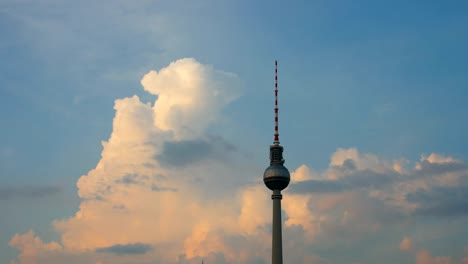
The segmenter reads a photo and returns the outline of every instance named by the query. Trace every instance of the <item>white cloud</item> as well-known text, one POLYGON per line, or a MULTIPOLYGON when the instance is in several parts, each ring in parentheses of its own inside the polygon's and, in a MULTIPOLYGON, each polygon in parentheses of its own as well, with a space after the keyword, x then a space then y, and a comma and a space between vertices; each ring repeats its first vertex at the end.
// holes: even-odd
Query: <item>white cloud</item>
MULTIPOLYGON (((181 59, 158 72, 152 71, 143 77, 142 84, 146 90, 159 96, 154 105, 142 103, 138 96, 116 100, 112 134, 103 144, 102 156, 96 167, 80 178, 77 184, 81 202, 79 211, 71 218, 54 221, 54 226, 60 233, 64 251, 73 254, 101 255, 106 253, 101 248, 119 248, 123 245, 151 245, 154 250, 139 251, 149 259, 159 258, 166 263, 171 263, 176 255, 185 254, 188 259, 221 251, 227 259, 249 258, 255 247, 236 246, 236 239, 226 241, 226 237, 235 237, 244 230, 246 235, 258 233, 258 228, 269 221, 266 216, 254 218, 253 222, 248 220, 262 208, 256 202, 265 191, 259 193, 259 188, 243 190, 236 188, 218 193, 205 191, 223 182, 228 185, 240 179, 237 174, 243 171, 238 169, 225 179, 220 178, 227 167, 236 165, 219 161, 202 160, 184 167, 164 168, 157 158, 164 154, 165 143, 204 138, 209 125, 219 118, 222 108, 239 95, 239 82, 234 74, 218 71, 193 59, 181 59), (233 247, 244 252, 242 256, 233 247), (237 197, 233 204, 232 197, 237 197)), ((217 142, 225 147, 231 147, 217 138, 210 137, 211 142, 217 142)), ((25 253, 29 252, 27 248, 21 248, 25 253)))
POLYGON ((296 170, 291 173, 291 181, 296 182, 298 182, 313 179, 321 179, 320 175, 310 169, 307 165, 303 164, 302 163, 296 170))
POLYGON ((421 156, 421 162, 423 161, 427 161, 431 163, 453 163, 460 162, 460 161, 452 157, 448 156, 447 157, 440 155, 436 153, 432 153, 428 156, 421 156))
MULTIPOLYGON (((37 257, 49 253, 53 253, 58 252, 62 250, 62 246, 55 242, 45 243, 37 236, 33 230, 30 230, 24 234, 16 234, 9 240, 9 245, 21 251, 22 252, 18 255, 20 263, 27 264, 37 263, 37 257)), ((14 260, 11 261, 14 263, 14 260)))
POLYGON ((172 63, 167 67, 160 70, 159 72, 151 71, 144 76, 141 83, 146 91, 158 96, 158 100, 154 103, 154 122, 155 126, 164 131, 172 131, 177 139, 198 138, 209 124, 218 118, 222 108, 227 104, 239 96, 239 82, 234 74, 216 70, 211 66, 202 65, 193 59, 182 59, 172 63))

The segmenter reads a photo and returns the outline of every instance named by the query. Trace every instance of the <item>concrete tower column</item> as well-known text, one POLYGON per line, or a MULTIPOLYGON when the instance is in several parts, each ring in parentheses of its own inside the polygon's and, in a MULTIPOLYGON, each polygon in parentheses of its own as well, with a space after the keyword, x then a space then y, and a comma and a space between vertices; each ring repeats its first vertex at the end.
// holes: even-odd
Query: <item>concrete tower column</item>
POLYGON ((282 247, 282 230, 281 207, 281 202, 282 196, 280 190, 274 190, 272 195, 273 205, 273 218, 272 241, 272 264, 283 264, 282 247))

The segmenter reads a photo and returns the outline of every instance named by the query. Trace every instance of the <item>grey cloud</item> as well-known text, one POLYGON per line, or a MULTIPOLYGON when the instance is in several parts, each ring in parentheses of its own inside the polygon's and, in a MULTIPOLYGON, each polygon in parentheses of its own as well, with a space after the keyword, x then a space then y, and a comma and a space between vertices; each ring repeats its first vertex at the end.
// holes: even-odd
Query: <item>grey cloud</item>
POLYGON ((125 184, 143 184, 144 182, 144 180, 148 179, 148 177, 143 175, 133 174, 129 174, 117 180, 116 179, 116 183, 125 184))
POLYGON ((61 187, 55 186, 19 186, 15 187, 0 187, 0 200, 6 200, 18 198, 40 198, 57 194, 63 191, 61 187))
POLYGON ((428 191, 422 189, 407 195, 407 201, 411 203, 416 203, 420 206, 415 210, 415 214, 422 215, 445 216, 451 216, 468 215, 468 186, 449 187, 445 186, 443 187, 435 187, 428 191))
POLYGON ((205 264, 206 263, 227 264, 228 263, 225 258, 224 254, 220 252, 211 252, 206 256, 202 257, 198 256, 188 259, 187 258, 185 254, 183 254, 179 255, 178 260, 178 264, 203 263, 202 262, 203 260, 205 264))
POLYGON ((400 179, 399 174, 390 172, 386 173, 379 173, 369 170, 365 170, 361 171, 357 171, 342 179, 342 181, 355 188, 375 188, 383 186, 394 182, 400 179))
POLYGON ((336 169, 339 169, 345 171, 349 171, 356 170, 357 167, 355 163, 352 159, 346 159, 341 166, 332 166, 336 169))
POLYGON ((468 170, 468 164, 459 162, 443 163, 431 163, 427 161, 420 162, 421 168, 419 169, 415 169, 408 174, 403 176, 395 172, 380 173, 370 170, 356 170, 356 166, 352 160, 346 160, 342 166, 332 166, 331 169, 345 173, 346 176, 337 180, 309 180, 291 184, 289 190, 294 193, 335 193, 363 188, 382 188, 390 184, 418 179, 426 178, 447 173, 454 173, 452 172, 462 173, 468 170))
POLYGON ((332 193, 341 192, 347 189, 347 186, 340 181, 330 180, 308 180, 301 182, 297 183, 293 183, 288 189, 289 192, 302 194, 305 193, 332 193))
POLYGON ((221 158, 227 154, 236 150, 235 146, 227 142, 223 138, 216 136, 211 136, 205 139, 188 140, 171 142, 164 142, 162 153, 156 157, 162 165, 169 166, 184 166, 207 159, 216 159, 221 158))
POLYGON ((178 191, 177 188, 165 187, 161 187, 154 184, 151 186, 151 190, 157 192, 165 192, 163 191, 170 192, 176 192, 178 191))
POLYGON ((137 255, 144 254, 148 252, 153 248, 150 244, 138 243, 134 243, 132 244, 124 244, 126 245, 117 244, 109 247, 101 248, 97 249, 96 252, 101 253, 111 253, 119 255, 137 255))
POLYGON ((427 161, 423 161, 419 164, 421 165, 421 169, 416 171, 416 176, 422 177, 427 176, 431 176, 444 173, 456 172, 460 172, 468 170, 468 164, 460 162, 437 163, 431 163, 427 161))
POLYGON ((118 204, 120 205, 113 205, 113 207, 112 208, 116 210, 122 210, 122 211, 127 209, 125 205, 124 205, 118 204))
POLYGON ((422 161, 420 169, 415 169, 408 174, 403 176, 395 172, 379 173, 369 170, 357 171, 352 163, 346 163, 342 166, 333 167, 332 169, 346 172, 346 176, 336 180, 309 180, 291 184, 289 191, 293 193, 337 193, 359 189, 368 188, 376 188, 381 189, 394 183, 428 178, 449 173, 461 173, 461 178, 457 187, 445 186, 438 186, 426 191, 422 189, 412 193, 408 194, 406 198, 408 202, 417 204, 420 206, 413 212, 417 215, 448 216, 468 215, 468 176, 462 173, 468 170, 468 165, 460 162, 442 163, 433 163, 422 161))
MULTIPOLYGON (((355 171, 345 177, 335 180, 309 180, 291 184, 289 190, 293 193, 335 193, 357 189, 362 188, 378 188, 391 183, 399 179, 398 174, 394 173, 379 173, 369 170, 365 170, 361 171, 355 171)), ((348 163, 347 169, 352 168, 348 163)))

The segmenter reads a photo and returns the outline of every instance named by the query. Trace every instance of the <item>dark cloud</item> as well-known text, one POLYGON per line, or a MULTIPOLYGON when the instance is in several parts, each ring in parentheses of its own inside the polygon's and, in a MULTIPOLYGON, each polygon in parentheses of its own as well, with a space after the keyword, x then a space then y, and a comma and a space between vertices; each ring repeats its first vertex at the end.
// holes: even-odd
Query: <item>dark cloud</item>
POLYGON ((117 180, 116 179, 116 183, 125 184, 127 185, 132 184, 144 184, 144 181, 148 179, 148 177, 143 175, 133 174, 128 174, 117 180))
POLYGON ((415 174, 416 177, 424 177, 436 175, 446 173, 467 171, 468 169, 468 164, 460 162, 456 162, 436 163, 430 163, 429 161, 425 160, 421 162, 420 163, 421 169, 416 171, 415 174))
POLYGON ((399 174, 391 172, 385 173, 379 173, 369 170, 364 170, 362 171, 357 171, 347 176, 342 179, 346 184, 355 188, 378 188, 395 182, 402 179, 399 174))
POLYGON ((444 186, 442 187, 435 187, 427 191, 422 189, 418 190, 419 191, 407 195, 407 201, 411 203, 415 203, 420 206, 415 211, 416 214, 421 215, 446 216, 451 216, 468 215, 468 186, 462 186, 452 187, 444 186))
POLYGON ((164 142, 162 153, 155 158, 163 165, 170 166, 184 166, 207 159, 216 159, 221 158, 227 154, 236 150, 235 146, 225 141, 222 137, 212 136, 205 139, 189 140, 170 142, 164 142))
MULTIPOLYGON (((291 184, 289 190, 294 193, 335 193, 353 190, 363 188, 382 188, 390 184, 397 182, 402 182, 420 179, 425 179, 447 173, 463 173, 464 171, 468 171, 468 164, 460 162, 432 163, 422 160, 420 169, 414 169, 407 175, 402 175, 395 172, 380 173, 370 170, 356 170, 356 166, 352 160, 345 160, 342 166, 332 166, 331 169, 337 171, 346 175, 346 176, 336 180, 309 180, 291 184)), ((468 177, 463 177, 467 179, 468 177)))
POLYGON ((357 167, 355 163, 356 162, 351 159, 346 159, 341 166, 332 166, 335 168, 345 171, 352 171, 357 169, 357 167))
POLYGON ((101 248, 97 249, 96 252, 101 253, 111 253, 119 255, 137 255, 144 254, 148 252, 153 248, 150 244, 138 243, 132 243, 134 244, 129 244, 123 245, 117 244, 109 247, 101 248))
MULTIPOLYGON (((225 264, 229 263, 222 252, 211 252, 204 256, 196 256, 192 258, 188 259, 186 255, 184 254, 179 255, 178 260, 178 264, 182 264, 201 263, 208 263, 225 264)), ((245 264, 249 264, 251 263, 247 263, 245 264)))
POLYGON ((15 187, 0 187, 0 200, 6 200, 18 198, 40 198, 57 194, 63 191, 61 187, 55 186, 19 186, 15 187))
POLYGON ((122 211, 127 209, 125 205, 124 205, 118 204, 120 205, 113 205, 113 207, 112 208, 116 210, 121 210, 122 211))
MULTIPOLYGON (((342 178, 335 180, 309 180, 291 184, 289 191, 293 193, 337 193, 362 188, 378 188, 391 183, 399 179, 398 173, 379 173, 369 170, 364 170, 362 171, 355 171, 342 178)), ((352 164, 348 164, 345 169, 348 170, 353 168, 352 164)))
POLYGON ((157 192, 165 192, 163 191, 170 192, 177 192, 177 189, 176 188, 166 187, 161 187, 154 184, 151 186, 151 190, 157 192))
POLYGON ((289 192, 301 194, 308 193, 335 193, 344 191, 348 188, 343 182, 336 180, 309 180, 297 183, 293 183, 288 189, 289 192))

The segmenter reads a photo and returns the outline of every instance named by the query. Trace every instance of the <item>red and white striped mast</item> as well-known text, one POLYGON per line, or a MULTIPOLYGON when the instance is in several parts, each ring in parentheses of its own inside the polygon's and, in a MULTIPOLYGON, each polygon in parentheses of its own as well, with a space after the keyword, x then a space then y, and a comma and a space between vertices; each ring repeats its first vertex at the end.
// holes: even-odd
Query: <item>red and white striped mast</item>
POLYGON ((274 143, 275 145, 279 145, 280 144, 279 140, 278 125, 278 70, 277 66, 278 64, 276 59, 275 61, 275 109, 274 107, 275 115, 275 126, 274 139, 274 143))

